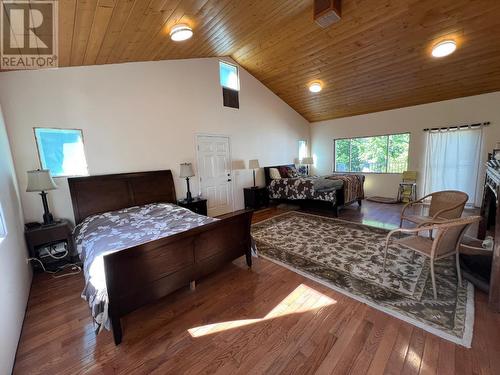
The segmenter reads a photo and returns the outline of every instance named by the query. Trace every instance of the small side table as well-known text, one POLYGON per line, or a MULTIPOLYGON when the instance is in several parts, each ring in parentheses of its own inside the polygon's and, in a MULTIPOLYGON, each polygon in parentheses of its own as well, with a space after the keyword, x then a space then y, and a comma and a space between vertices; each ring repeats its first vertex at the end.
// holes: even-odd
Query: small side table
POLYGON ((250 188, 244 188, 244 196, 245 208, 257 209, 269 205, 269 197, 268 192, 266 187, 252 187, 250 188))
POLYGON ((30 257, 39 259, 45 266, 49 265, 40 255, 40 249, 45 246, 51 245, 62 242, 66 242, 66 248, 68 252, 67 256, 61 259, 51 259, 45 256, 45 260, 50 259, 50 268, 55 267, 75 261, 74 257, 74 246, 72 234, 73 230, 73 225, 67 220, 63 219, 51 225, 42 225, 34 227, 25 226, 25 236, 27 243, 30 257))
POLYGON ((201 198, 194 198, 190 201, 185 200, 187 199, 180 200, 176 203, 180 206, 188 209, 198 214, 202 215, 207 216, 207 199, 201 198))

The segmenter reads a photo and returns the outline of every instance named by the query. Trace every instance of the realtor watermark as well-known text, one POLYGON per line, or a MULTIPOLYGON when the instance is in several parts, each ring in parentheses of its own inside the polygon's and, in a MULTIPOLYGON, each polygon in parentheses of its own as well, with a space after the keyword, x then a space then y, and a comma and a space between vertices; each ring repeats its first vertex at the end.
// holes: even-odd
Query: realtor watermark
POLYGON ((30 1, 20 0, 0 0, 0 7, 0 68, 4 70, 21 70, 30 69, 53 68, 58 66, 58 0, 34 0, 30 1))

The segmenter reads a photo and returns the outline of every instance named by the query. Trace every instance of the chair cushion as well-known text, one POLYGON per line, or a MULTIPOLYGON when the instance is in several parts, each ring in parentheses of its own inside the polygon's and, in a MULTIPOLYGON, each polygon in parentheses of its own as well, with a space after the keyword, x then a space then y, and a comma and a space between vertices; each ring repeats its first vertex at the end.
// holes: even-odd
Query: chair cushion
POLYGON ((433 240, 427 237, 417 236, 408 236, 410 237, 405 237, 395 240, 394 242, 416 251, 425 255, 429 256, 431 255, 431 251, 433 240))
POLYGON ((429 221, 436 222, 443 221, 443 219, 439 219, 439 218, 434 219, 430 216, 410 215, 405 215, 401 217, 403 218, 402 219, 412 222, 416 224, 421 224, 427 222, 431 222, 429 221))

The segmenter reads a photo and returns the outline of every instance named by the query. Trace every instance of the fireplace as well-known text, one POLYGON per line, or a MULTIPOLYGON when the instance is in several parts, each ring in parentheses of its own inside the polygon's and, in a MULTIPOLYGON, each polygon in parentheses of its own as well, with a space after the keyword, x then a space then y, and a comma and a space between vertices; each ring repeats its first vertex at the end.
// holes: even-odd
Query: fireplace
POLYGON ((479 226, 478 233, 478 239, 484 239, 486 235, 494 235, 496 220, 498 194, 500 182, 500 172, 488 166, 483 195, 483 200, 481 208, 481 215, 483 218, 479 226))
POLYGON ((483 219, 479 225, 477 237, 483 240, 488 234, 494 237, 494 246, 492 255, 486 256, 481 255, 477 256, 471 256, 461 255, 461 259, 464 266, 464 275, 479 288, 489 293, 489 303, 491 308, 496 311, 500 312, 500 205, 498 199, 500 195, 500 149, 489 154, 481 210, 481 215, 483 219))

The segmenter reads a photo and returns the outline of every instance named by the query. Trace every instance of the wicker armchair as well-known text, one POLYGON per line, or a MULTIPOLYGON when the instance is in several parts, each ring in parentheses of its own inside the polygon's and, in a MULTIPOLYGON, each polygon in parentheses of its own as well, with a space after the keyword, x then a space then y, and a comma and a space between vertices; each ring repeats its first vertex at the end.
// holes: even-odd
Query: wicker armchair
POLYGON ((466 193, 459 191, 448 190, 431 193, 416 201, 407 203, 402 210, 400 220, 400 226, 401 228, 404 220, 409 221, 414 223, 418 226, 424 225, 432 222, 443 221, 447 219, 455 219, 461 217, 465 206, 468 200, 468 196, 466 193), (418 205, 423 206, 424 202, 427 198, 431 198, 428 215, 419 215, 405 214, 408 208, 418 205))
POLYGON ((459 249, 462 238, 468 226, 473 223, 481 221, 481 216, 470 216, 462 218, 443 221, 437 223, 430 223, 411 229, 404 229, 400 228, 391 231, 386 238, 383 267, 384 271, 386 266, 388 247, 394 235, 402 233, 411 235, 392 241, 412 250, 430 259, 430 263, 432 283, 434 298, 437 299, 437 294, 434 267, 434 261, 440 259, 450 256, 454 254, 456 259, 456 268, 459 285, 462 285, 462 281, 459 262, 459 249), (434 238, 418 235, 423 231, 435 232, 434 238))

